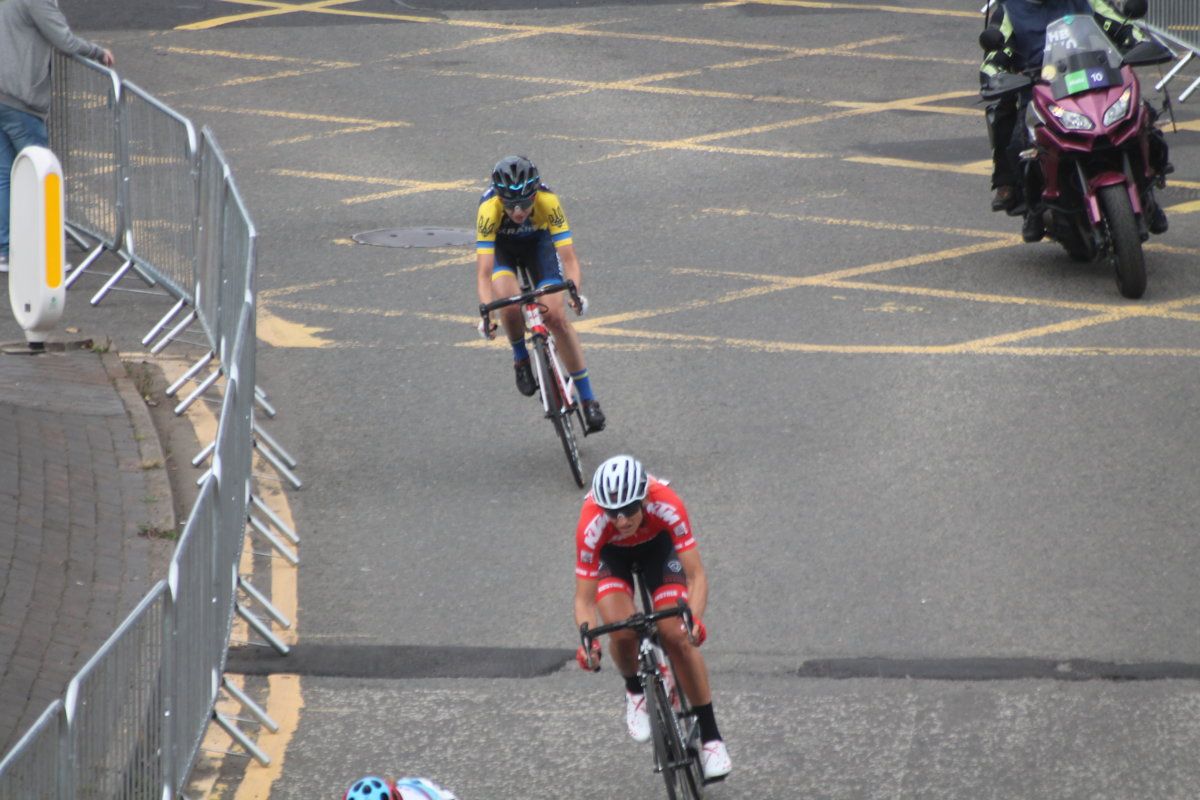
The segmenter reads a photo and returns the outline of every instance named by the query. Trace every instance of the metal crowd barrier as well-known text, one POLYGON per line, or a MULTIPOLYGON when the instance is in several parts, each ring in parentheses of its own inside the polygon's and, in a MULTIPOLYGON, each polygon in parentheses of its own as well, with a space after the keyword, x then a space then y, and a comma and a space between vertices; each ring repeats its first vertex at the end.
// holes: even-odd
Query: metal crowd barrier
POLYGON ((1160 32, 1169 36, 1195 50, 1200 48, 1200 4, 1195 0, 1150 0, 1148 7, 1147 22, 1160 32))
POLYGON ((69 232, 89 253, 69 277, 72 283, 106 251, 124 262, 91 302, 97 303, 130 269, 177 302, 142 342, 158 338, 157 353, 197 320, 211 351, 167 391, 174 396, 190 381, 196 385, 176 409, 176 414, 214 387, 222 392, 217 438, 192 460, 197 466, 212 458, 173 555, 167 578, 156 584, 69 684, 64 697, 52 703, 0 763, 0 800, 172 799, 181 793, 211 721, 223 727, 250 755, 267 764, 270 758, 214 707, 223 688, 269 729, 275 723, 247 696, 222 678, 235 614, 282 654, 289 650, 258 615, 263 612, 284 628, 291 624, 237 569, 248 533, 262 535, 293 564, 299 560, 275 532, 298 544, 298 538, 254 492, 253 455, 258 452, 298 489, 294 460, 256 423, 256 407, 275 414, 256 382, 255 284, 256 232, 213 133, 206 128, 197 137, 191 122, 106 68, 74 57, 57 56, 53 68, 55 89, 50 121, 51 144, 64 167, 69 232))

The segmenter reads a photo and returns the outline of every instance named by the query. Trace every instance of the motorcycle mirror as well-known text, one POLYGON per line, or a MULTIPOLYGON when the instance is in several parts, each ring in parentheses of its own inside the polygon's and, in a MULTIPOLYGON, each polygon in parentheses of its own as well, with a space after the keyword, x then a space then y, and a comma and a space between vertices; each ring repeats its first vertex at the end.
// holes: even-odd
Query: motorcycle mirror
POLYGON ((979 37, 979 43, 982 49, 986 52, 992 52, 1000 49, 1004 46, 1005 40, 1004 34, 997 27, 988 27, 982 31, 979 37))
POLYGON ((1129 66, 1146 66, 1167 63, 1174 60, 1174 55, 1168 48, 1156 41, 1142 41, 1132 48, 1122 57, 1122 63, 1129 66))
POLYGON ((1125 16, 1129 19, 1140 19, 1146 16, 1148 12, 1148 5, 1147 0, 1125 0, 1122 10, 1125 16))

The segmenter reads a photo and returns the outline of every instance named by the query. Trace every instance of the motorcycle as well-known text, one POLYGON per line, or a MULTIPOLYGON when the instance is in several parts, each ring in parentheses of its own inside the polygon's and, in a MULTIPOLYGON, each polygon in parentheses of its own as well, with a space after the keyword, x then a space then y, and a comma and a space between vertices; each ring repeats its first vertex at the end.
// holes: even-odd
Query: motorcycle
MULTIPOLYGON (((980 93, 989 102, 1022 92, 1028 99, 1024 118, 1016 121, 1026 126, 1030 146, 1020 153, 1024 176, 1025 203, 1009 210, 1009 214, 1042 213, 1046 232, 1063 247, 1073 260, 1089 262, 1105 257, 1114 268, 1118 289, 1125 298, 1140 298, 1146 290, 1147 279, 1142 244, 1149 236, 1149 216, 1154 210, 1152 188, 1165 186, 1165 176, 1151 154, 1151 139, 1156 113, 1143 99, 1140 84, 1133 67, 1165 63, 1175 58, 1168 48, 1154 40, 1141 41, 1122 56, 1091 15, 1069 15, 1048 25, 1042 67, 1022 73, 1002 73, 993 77, 980 93)), ((979 40, 986 51, 1003 47, 1004 37, 997 28, 987 28, 979 40)))

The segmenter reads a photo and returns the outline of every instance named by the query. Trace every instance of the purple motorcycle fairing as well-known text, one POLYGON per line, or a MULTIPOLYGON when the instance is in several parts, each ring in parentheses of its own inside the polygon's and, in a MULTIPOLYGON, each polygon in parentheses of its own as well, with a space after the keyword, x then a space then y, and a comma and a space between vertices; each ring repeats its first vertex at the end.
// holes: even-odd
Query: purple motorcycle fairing
MULTIPOLYGON (((1146 177, 1150 177, 1147 109, 1141 101, 1140 87, 1131 67, 1121 67, 1122 84, 1086 91, 1055 100, 1048 83, 1035 83, 1031 101, 1046 124, 1036 127, 1036 139, 1044 182, 1043 197, 1052 201, 1060 197, 1059 169, 1062 158, 1085 157, 1099 151, 1118 151, 1126 149, 1133 138, 1140 137, 1138 144, 1146 177), (1087 116, 1097 126, 1090 130, 1064 130, 1049 110, 1049 104, 1087 116), (1126 116, 1106 128, 1103 124, 1104 114, 1121 96, 1127 88, 1131 88, 1130 109, 1126 116)), ((1125 172, 1126 159, 1121 160, 1094 174, 1088 174, 1085 198, 1090 223, 1094 226, 1101 224, 1102 216, 1097 197, 1098 190, 1105 186, 1125 184, 1135 214, 1141 215, 1143 211, 1140 192, 1133 176, 1125 172)))

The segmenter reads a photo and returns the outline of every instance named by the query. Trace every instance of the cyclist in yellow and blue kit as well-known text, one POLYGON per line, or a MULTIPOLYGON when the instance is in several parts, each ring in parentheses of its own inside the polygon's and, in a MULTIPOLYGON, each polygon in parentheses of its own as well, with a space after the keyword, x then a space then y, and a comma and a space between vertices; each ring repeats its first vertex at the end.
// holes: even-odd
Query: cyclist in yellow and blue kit
MULTIPOLYGON (((520 266, 527 270, 536 288, 563 283, 564 276, 581 288, 580 268, 569 225, 558 197, 542 182, 537 167, 525 156, 508 156, 496 164, 492 174, 492 186, 481 196, 476 221, 477 285, 480 303, 520 294, 515 270, 520 266)), ((543 296, 545 322, 557 341, 560 353, 577 387, 588 432, 602 431, 606 420, 593 391, 577 334, 565 314, 564 293, 543 296)), ((535 394, 536 388, 525 340, 524 318, 519 307, 513 305, 500 310, 500 320, 513 350, 517 388, 526 397, 535 394)), ((493 339, 495 327, 490 319, 481 321, 480 333, 493 339)), ((572 306, 578 315, 584 313, 587 299, 581 296, 580 304, 572 306)))

